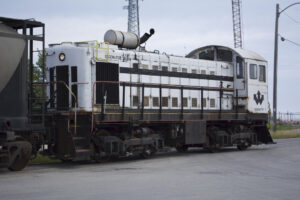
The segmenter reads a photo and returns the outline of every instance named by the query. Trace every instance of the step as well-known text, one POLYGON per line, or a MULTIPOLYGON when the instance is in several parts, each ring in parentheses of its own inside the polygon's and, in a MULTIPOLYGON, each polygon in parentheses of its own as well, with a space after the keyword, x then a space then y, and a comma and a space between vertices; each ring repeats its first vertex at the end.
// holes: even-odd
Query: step
POLYGON ((29 98, 32 100, 48 100, 48 98, 29 98))
POLYGON ((72 137, 72 138, 74 145, 75 150, 82 149, 88 149, 90 146, 90 142, 87 138, 83 137, 76 136, 72 137))
POLYGON ((73 158, 74 161, 87 160, 91 159, 90 158, 91 150, 89 149, 76 149, 75 152, 75 158, 73 158))
MULTIPOLYGON (((70 125, 70 128, 74 128, 75 126, 76 125, 70 125)), ((76 126, 76 128, 79 128, 83 126, 77 125, 76 126)))
POLYGON ((79 153, 89 153, 92 151, 89 149, 77 149, 75 150, 76 154, 79 153))
POLYGON ((72 139, 75 140, 79 140, 83 139, 86 140, 86 138, 77 136, 73 136, 72 139))

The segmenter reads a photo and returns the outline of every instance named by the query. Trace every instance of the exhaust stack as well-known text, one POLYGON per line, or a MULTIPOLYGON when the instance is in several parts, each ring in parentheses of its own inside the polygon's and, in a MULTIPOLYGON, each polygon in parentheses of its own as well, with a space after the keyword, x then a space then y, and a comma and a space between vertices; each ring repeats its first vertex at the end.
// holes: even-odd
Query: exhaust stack
POLYGON ((140 45, 146 42, 155 32, 155 31, 152 27, 150 30, 150 33, 145 33, 140 39, 140 44, 139 42, 140 45))

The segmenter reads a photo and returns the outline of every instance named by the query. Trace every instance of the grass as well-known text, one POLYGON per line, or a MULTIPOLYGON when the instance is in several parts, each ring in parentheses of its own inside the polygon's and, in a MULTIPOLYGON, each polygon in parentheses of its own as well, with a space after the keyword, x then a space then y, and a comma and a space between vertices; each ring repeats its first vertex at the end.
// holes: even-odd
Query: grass
POLYGON ((291 129, 289 130, 277 130, 276 132, 270 131, 271 135, 273 139, 280 139, 291 138, 295 138, 300 137, 300 129, 291 129))
POLYGON ((59 163, 62 162, 58 159, 55 159, 48 156, 43 155, 39 153, 38 153, 36 158, 33 159, 29 161, 29 165, 34 164, 46 164, 55 163, 59 163))
POLYGON ((299 125, 295 126, 291 125, 278 125, 277 128, 278 131, 293 130, 300 129, 300 126, 299 125))
POLYGON ((272 131, 272 124, 268 124, 268 127, 270 131, 271 135, 273 139, 280 139, 291 138, 295 138, 300 137, 300 126, 298 125, 292 125, 288 124, 284 125, 277 125, 277 130, 276 132, 272 131))

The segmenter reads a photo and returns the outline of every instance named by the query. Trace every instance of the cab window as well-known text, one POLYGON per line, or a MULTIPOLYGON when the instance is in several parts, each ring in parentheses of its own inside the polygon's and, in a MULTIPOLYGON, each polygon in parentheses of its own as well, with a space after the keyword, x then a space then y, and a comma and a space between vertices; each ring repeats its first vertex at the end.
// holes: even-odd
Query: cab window
POLYGON ((266 82, 266 67, 263 65, 259 65, 259 81, 266 82))
POLYGON ((250 79, 257 79, 257 65, 255 64, 250 64, 250 79))
POLYGON ((209 49, 206 50, 199 53, 199 59, 212 60, 214 60, 214 51, 212 50, 207 50, 209 49))
POLYGON ((237 73, 237 78, 240 79, 244 78, 243 65, 242 67, 241 63, 237 63, 236 67, 237 73))
POLYGON ((236 60, 236 73, 237 79, 243 79, 244 77, 243 64, 241 63, 243 63, 241 58, 239 57, 237 57, 236 60))
POLYGON ((223 61, 232 62, 232 51, 225 50, 221 49, 217 49, 217 60, 219 61, 223 61))

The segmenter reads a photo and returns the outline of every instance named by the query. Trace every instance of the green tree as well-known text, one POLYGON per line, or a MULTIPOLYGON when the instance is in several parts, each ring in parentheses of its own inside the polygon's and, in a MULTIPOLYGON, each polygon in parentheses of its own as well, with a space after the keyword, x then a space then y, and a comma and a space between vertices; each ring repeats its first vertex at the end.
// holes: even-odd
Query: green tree
POLYGON ((42 92, 45 85, 39 84, 36 83, 42 83, 43 81, 43 68, 45 65, 45 59, 43 65, 43 55, 41 51, 40 51, 38 55, 38 59, 34 66, 33 67, 33 95, 32 93, 33 98, 37 98, 42 97, 42 92))

